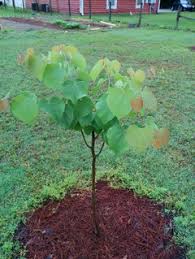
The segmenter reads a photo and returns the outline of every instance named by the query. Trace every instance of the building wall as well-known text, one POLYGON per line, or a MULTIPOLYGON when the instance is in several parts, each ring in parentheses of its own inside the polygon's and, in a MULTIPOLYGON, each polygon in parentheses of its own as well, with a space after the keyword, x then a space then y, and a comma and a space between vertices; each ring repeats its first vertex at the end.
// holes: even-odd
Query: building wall
MULTIPOLYGON (((138 13, 140 9, 138 8, 136 8, 136 0, 117 0, 117 9, 112 9, 112 13, 138 13)), ((109 11, 107 8, 107 0, 92 0, 92 14, 99 13, 108 13, 109 11)), ((89 9, 89 0, 84 0, 84 13, 87 14, 89 9)), ((148 3, 144 3, 143 10, 144 13, 149 13, 149 7, 148 3)), ((154 6, 155 11, 158 10, 158 1, 160 0, 156 0, 156 2, 154 6)))
MULTIPOLYGON (((56 12, 67 13, 69 12, 68 4, 68 0, 50 0, 52 5, 52 10, 56 12)), ((74 13, 79 13, 80 11, 80 0, 70 0, 71 2, 71 12, 74 13)), ((37 2, 39 5, 42 4, 49 4, 49 0, 26 0, 26 4, 27 8, 31 8, 32 3, 33 3, 37 2)))
MULTIPOLYGON (((66 13, 68 13, 69 9, 68 8, 68 0, 54 0, 52 1, 57 1, 58 3, 58 8, 59 12, 66 13)), ((70 0, 71 4, 71 12, 74 13, 79 13, 80 9, 79 11, 80 7, 79 9, 80 5, 80 0, 70 0)))
MULTIPOLYGON (((23 8, 23 4, 22 0, 15 0, 15 6, 21 8, 23 8)), ((12 0, 6 0, 6 4, 9 6, 13 6, 13 4, 12 0)), ((25 0, 24 1, 24 8, 25 6, 25 0)), ((3 0, 2 1, 3 3, 3 0)))
MULTIPOLYGON (((112 12, 115 13, 138 13, 140 8, 136 8, 136 0, 118 0, 117 3, 117 9, 113 9, 112 12)), ((108 13, 109 11, 107 8, 106 0, 91 0, 92 4, 92 14, 104 13, 108 13)), ((68 0, 50 0, 52 4, 52 10, 58 12, 64 13, 68 13, 68 0)), ((80 13, 80 0, 70 0, 71 2, 71 12, 74 13, 80 13)), ((84 8, 84 14, 88 14, 89 6, 89 0, 83 0, 84 8)), ((31 0, 26 0, 26 4, 27 8, 31 8, 31 4, 35 2, 36 2, 36 0, 31 0)), ((146 3, 144 3, 143 12, 145 13, 149 13, 149 5, 146 3)), ((37 0, 39 4, 49 4, 49 0, 37 0)), ((156 0, 156 2, 154 6, 155 11, 158 10, 158 1, 160 0, 156 0)), ((22 0, 17 0, 20 1, 22 0)))

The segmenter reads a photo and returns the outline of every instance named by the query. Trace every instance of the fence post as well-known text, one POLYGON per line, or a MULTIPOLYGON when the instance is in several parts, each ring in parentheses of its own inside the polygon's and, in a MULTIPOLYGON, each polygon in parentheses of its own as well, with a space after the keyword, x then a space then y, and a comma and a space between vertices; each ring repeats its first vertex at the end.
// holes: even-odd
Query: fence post
POLYGON ((111 21, 112 17, 112 4, 111 0, 109 0, 109 21, 111 21))
POLYGON ((89 19, 91 19, 92 15, 92 9, 91 4, 91 0, 89 0, 89 19))
POLYGON ((7 6, 6 1, 7 0, 4 0, 4 8, 6 9, 7 6))
POLYGON ((149 12, 151 15, 152 11, 152 5, 151 0, 148 0, 149 12))
POLYGON ((12 3, 14 10, 16 9, 15 0, 12 0, 12 3))
POLYGON ((52 16, 52 0, 49 0, 49 11, 52 16))
POLYGON ((182 8, 179 8, 177 12, 176 21, 176 22, 175 30, 177 30, 179 25, 179 20, 181 16, 180 14, 182 10, 182 8))
POLYGON ((25 7, 24 0, 22 0, 22 6, 24 12, 25 7))
POLYGON ((142 12, 143 4, 142 0, 141 0, 140 5, 139 19, 138 22, 137 26, 138 28, 141 27, 142 16, 142 12))
POLYGON ((70 0, 68 0, 68 4, 69 14, 70 18, 72 14, 71 13, 71 5, 70 0))

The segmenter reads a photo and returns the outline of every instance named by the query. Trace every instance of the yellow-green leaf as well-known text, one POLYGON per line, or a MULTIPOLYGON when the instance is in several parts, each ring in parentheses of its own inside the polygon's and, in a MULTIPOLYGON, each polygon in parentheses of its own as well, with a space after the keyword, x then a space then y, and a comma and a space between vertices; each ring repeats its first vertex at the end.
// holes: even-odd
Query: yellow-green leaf
POLYGON ((90 74, 91 79, 94 81, 95 81, 100 74, 104 68, 104 60, 99 60, 94 66, 91 71, 90 74))
POLYGON ((132 97, 132 93, 130 89, 128 88, 109 88, 108 91, 107 103, 110 110, 113 114, 115 116, 119 119, 120 119, 126 116, 131 110, 131 108, 130 101, 132 97))
POLYGON ((156 111, 157 107, 157 101, 151 90, 149 88, 145 87, 142 93, 142 97, 143 101, 144 109, 148 110, 152 112, 156 111))
POLYGON ((145 79, 145 75, 144 71, 140 70, 137 70, 134 75, 134 80, 135 80, 141 84, 143 83, 145 79))
POLYGON ((46 86, 50 88, 54 88, 55 89, 61 87, 64 81, 65 75, 65 71, 64 67, 63 67, 59 64, 47 64, 47 65, 44 72, 43 77, 43 81, 46 86))
POLYGON ((11 102, 11 110, 14 116, 18 119, 28 124, 30 124, 33 122, 34 122, 38 115, 38 107, 37 98, 34 94, 29 92, 25 92, 13 98, 11 102))
POLYGON ((131 148, 141 152, 142 151, 146 150, 149 146, 151 146, 153 141, 154 131, 153 129, 149 127, 141 128, 135 125, 132 125, 127 129, 126 134, 126 139, 128 143, 131 148))
POLYGON ((111 65, 113 72, 117 73, 118 72, 120 71, 121 65, 117 60, 113 60, 111 64, 111 65))
POLYGON ((85 70, 87 65, 86 66, 86 61, 84 57, 79 53, 74 53, 76 54, 72 55, 72 61, 73 65, 80 69, 81 70, 85 70))

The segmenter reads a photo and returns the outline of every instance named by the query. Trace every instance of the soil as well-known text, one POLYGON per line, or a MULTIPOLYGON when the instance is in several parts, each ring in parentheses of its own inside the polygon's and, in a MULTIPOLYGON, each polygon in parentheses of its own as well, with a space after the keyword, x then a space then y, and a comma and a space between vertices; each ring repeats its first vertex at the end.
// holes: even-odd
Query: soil
MULTIPOLYGON (((8 26, 10 21, 11 22, 22 24, 26 27, 26 25, 29 26, 28 25, 32 26, 32 29, 46 28, 50 29, 63 30, 60 26, 44 21, 36 19, 30 19, 15 17, 6 17, 1 19, 1 23, 7 21, 8 21, 8 26)), ((102 28, 108 28, 110 27, 104 24, 91 22, 90 22, 86 20, 86 21, 76 19, 72 19, 68 21, 76 21, 80 23, 81 24, 88 25, 92 26, 92 27, 97 29, 102 28)), ((28 27, 26 28, 29 29, 28 27)), ((72 29, 71 31, 73 31, 72 29)))
POLYGON ((176 246, 172 240, 172 219, 162 214, 163 206, 145 197, 138 197, 131 191, 120 189, 114 189, 110 187, 104 182, 97 182, 97 197, 98 219, 100 230, 100 235, 98 238, 93 232, 91 213, 91 194, 87 191, 79 191, 71 194, 60 201, 50 201, 42 207, 33 212, 28 218, 26 224, 18 231, 17 238, 27 249, 27 258, 48 259, 181 259, 185 257, 181 248, 176 246))
POLYGON ((15 22, 4 18, 0 18, 0 25, 2 29, 8 29, 20 31, 37 30, 42 30, 43 28, 44 27, 40 26, 29 24, 22 22, 15 22))

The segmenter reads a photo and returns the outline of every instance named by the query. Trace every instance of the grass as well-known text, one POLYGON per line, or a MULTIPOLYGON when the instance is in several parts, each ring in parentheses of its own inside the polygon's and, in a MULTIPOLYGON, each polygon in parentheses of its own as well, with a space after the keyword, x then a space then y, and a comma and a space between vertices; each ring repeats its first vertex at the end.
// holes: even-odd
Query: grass
MULTIPOLYGON (((154 28, 167 29, 174 29, 176 25, 176 18, 177 12, 171 13, 160 13, 156 15, 152 14, 148 15, 149 14, 143 14, 142 25, 144 27, 154 28)), ((32 12, 31 10, 27 10, 23 11, 20 9, 16 9, 15 13, 12 8, 7 8, 7 10, 4 8, 0 8, 0 17, 13 17, 36 18, 44 19, 51 22, 54 22, 59 19, 69 19, 68 14, 64 14, 54 13, 52 14, 32 12)), ((112 14, 112 22, 117 24, 123 27, 127 27, 129 23, 130 24, 138 23, 138 15, 122 14, 112 14)), ((187 20, 181 17, 179 24, 179 30, 190 31, 195 31, 195 20, 187 20)), ((102 21, 108 22, 109 18, 108 14, 103 15, 92 15, 92 20, 97 22, 102 21)), ((195 19, 195 12, 182 12, 182 15, 188 17, 195 19)), ((74 15, 73 14, 72 18, 80 18, 82 16, 74 15)), ((88 20, 88 15, 82 17, 83 18, 88 20)))
MULTIPOLYGON (((45 52, 52 46, 58 44, 72 44, 79 48, 91 65, 98 59, 104 56, 114 59, 118 59, 123 65, 123 70, 130 66, 147 70, 152 67, 156 69, 156 75, 153 79, 148 78, 145 84, 151 86, 156 95, 159 103, 156 119, 159 125, 168 127, 172 135, 168 147, 159 151, 149 150, 144 154, 136 154, 130 151, 121 157, 116 157, 107 148, 98 161, 98 167, 99 177, 105 177, 115 185, 131 188, 141 195, 145 195, 165 203, 167 213, 170 209, 174 213, 175 235, 177 242, 187 245, 189 253, 193 254, 195 239, 195 230, 193 166, 193 130, 194 130, 192 109, 194 101, 192 93, 195 82, 195 52, 190 52, 189 47, 194 45, 194 34, 190 32, 162 30, 135 29, 131 30, 122 29, 103 32, 88 32, 66 33, 46 30, 38 31, 0 31, 0 69, 1 73, 0 82, 0 97, 5 96, 9 91, 13 96, 23 90, 35 91, 40 96, 47 95, 47 90, 21 67, 16 64, 17 55, 30 47, 35 47, 39 51, 45 52)), ((47 197, 59 198, 73 188, 84 188, 89 186, 90 162, 90 156, 82 141, 80 134, 64 130, 54 125, 45 115, 41 114, 37 123, 31 128, 16 121, 11 115, 0 114, 0 121, 0 255, 1 259, 8 259, 13 257, 19 249, 17 243, 13 241, 13 237, 19 223, 25 220, 25 213, 40 205, 47 197)), ((20 250, 20 255, 23 259, 23 251, 20 250)))
MULTIPOLYGON (((178 13, 175 12, 171 13, 165 13, 153 14, 147 15, 149 14, 143 14, 142 22, 142 26, 145 27, 155 28, 166 29, 174 29, 176 24, 176 18, 177 14, 178 13)), ((138 20, 138 15, 122 14, 113 14, 112 17, 112 22, 117 24, 123 26, 123 27, 129 24, 137 24, 138 20)), ((182 30, 190 30, 195 31, 195 20, 187 20, 183 18, 181 18, 179 24, 179 29, 182 30)), ((94 15, 93 14, 92 19, 96 21, 104 21, 108 22, 108 15, 94 15)), ((183 12, 182 15, 185 16, 195 19, 195 12, 183 12)))

